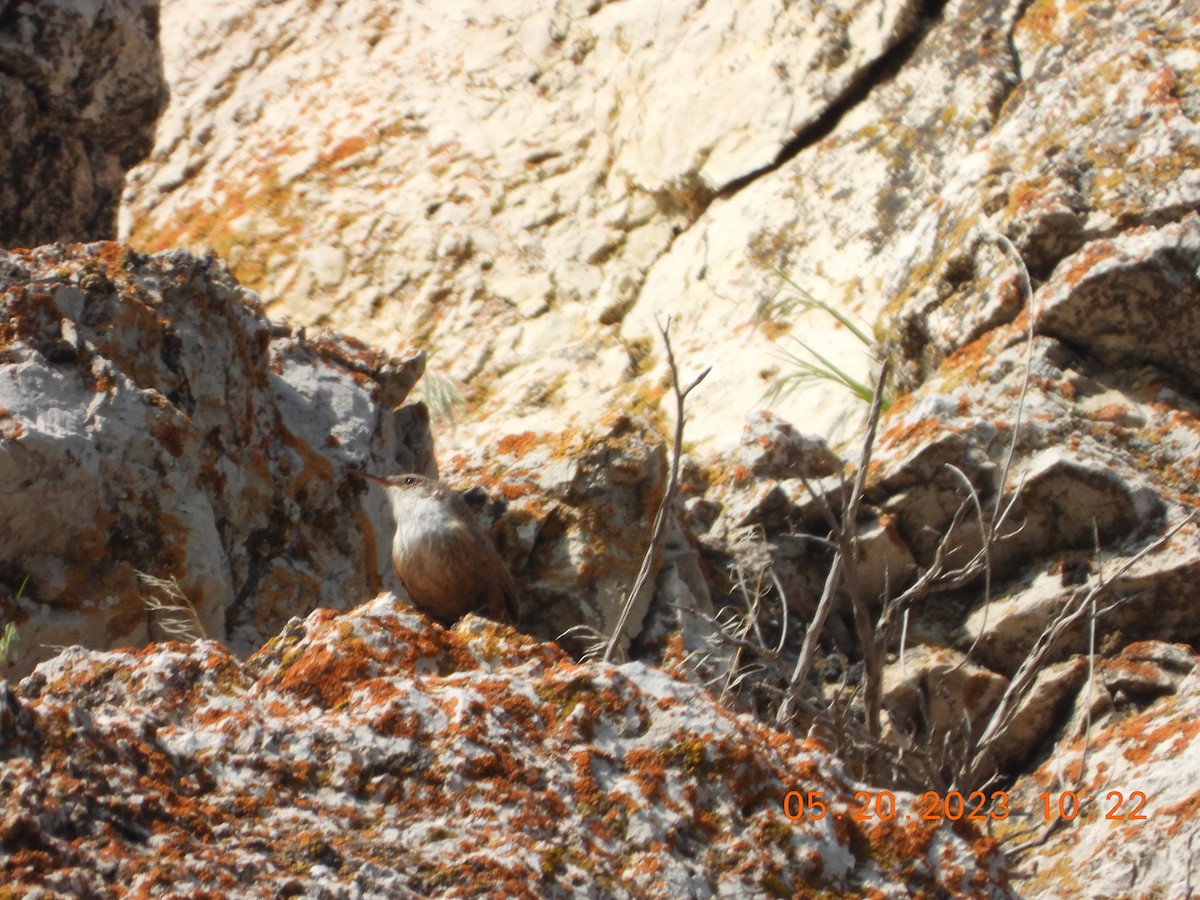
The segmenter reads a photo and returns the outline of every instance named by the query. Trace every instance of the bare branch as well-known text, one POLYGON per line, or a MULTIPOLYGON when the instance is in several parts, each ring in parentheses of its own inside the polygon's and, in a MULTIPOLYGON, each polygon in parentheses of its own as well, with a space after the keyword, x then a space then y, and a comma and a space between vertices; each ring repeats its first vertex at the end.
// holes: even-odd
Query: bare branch
MULTIPOLYGON (((789 681, 789 687, 777 711, 776 722, 782 724, 788 721, 792 713, 792 707, 802 691, 815 657, 818 642, 831 612, 838 585, 841 581, 846 563, 846 550, 848 543, 844 538, 845 534, 854 529, 872 453, 883 404, 883 390, 889 367, 885 361, 877 379, 862 452, 851 492, 846 502, 841 525, 835 528, 838 544, 813 621, 809 624, 795 668, 789 681)), ((851 544, 851 557, 856 557, 851 544)))
POLYGON ((1001 471, 997 495, 997 507, 992 526, 993 537, 998 532, 1015 502, 1019 487, 1008 504, 1002 511, 999 506, 1015 454, 1032 372, 1036 318, 1035 300, 1029 273, 1019 252, 1008 237, 998 232, 984 231, 981 236, 995 243, 1016 267, 1022 291, 1022 308, 1028 306, 1027 358, 1013 426, 1013 437, 1007 451, 1001 471))
POLYGON ((1006 731, 1033 685, 1037 675, 1048 664, 1050 656, 1062 636, 1081 619, 1093 611, 1096 599, 1140 560, 1155 552, 1167 543, 1184 527, 1193 521, 1194 515, 1189 513, 1181 522, 1126 560, 1111 576, 1098 578, 1096 584, 1084 595, 1068 602, 1039 637, 1014 675, 978 741, 970 764, 963 772, 962 784, 976 784, 983 768, 995 746, 1006 731))
POLYGON ((662 551, 667 516, 677 490, 684 426, 684 403, 688 394, 704 380, 711 370, 711 366, 706 367, 685 389, 680 389, 679 375, 669 338, 670 319, 665 326, 658 324, 665 346, 668 365, 676 401, 676 423, 670 470, 666 487, 654 520, 650 540, 639 571, 624 603, 616 625, 608 641, 603 657, 604 662, 612 662, 637 598, 662 551))

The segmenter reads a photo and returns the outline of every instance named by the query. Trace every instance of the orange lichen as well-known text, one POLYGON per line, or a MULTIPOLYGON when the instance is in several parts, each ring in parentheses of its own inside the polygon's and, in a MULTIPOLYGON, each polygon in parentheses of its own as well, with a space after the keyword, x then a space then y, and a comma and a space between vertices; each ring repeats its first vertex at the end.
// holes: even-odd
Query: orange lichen
POLYGON ((1112 242, 1100 241, 1095 241, 1088 244, 1070 258, 1069 262, 1062 267, 1061 279, 1067 286, 1075 286, 1101 261, 1113 258, 1118 254, 1112 242))
POLYGON ((317 168, 324 169, 360 152, 368 147, 370 143, 364 135, 357 135, 342 140, 336 146, 319 154, 317 161, 317 168))
POLYGON ((1053 0, 1036 0, 1028 8, 1020 20, 1017 27, 1035 34, 1045 42, 1056 40, 1058 15, 1058 4, 1053 0))
POLYGON ((185 446, 192 434, 171 417, 163 416, 156 419, 151 427, 151 432, 160 445, 173 457, 177 459, 183 456, 185 446))
POLYGON ((1146 730, 1144 721, 1130 720, 1129 728, 1122 728, 1123 755, 1126 760, 1132 763, 1144 763, 1161 754, 1168 756, 1178 756, 1186 746, 1200 734, 1200 721, 1181 723, 1177 721, 1169 722, 1146 730))

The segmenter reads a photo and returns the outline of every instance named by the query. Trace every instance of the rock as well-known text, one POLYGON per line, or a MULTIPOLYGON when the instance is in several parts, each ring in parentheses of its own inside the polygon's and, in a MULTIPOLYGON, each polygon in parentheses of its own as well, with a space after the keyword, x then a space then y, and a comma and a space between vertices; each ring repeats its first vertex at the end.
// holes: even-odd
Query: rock
POLYGON ((1177 691, 1181 683, 1195 668, 1200 659, 1200 655, 1188 645, 1172 644, 1160 641, 1147 641, 1130 644, 1115 659, 1103 661, 1099 667, 1099 675, 1106 688, 1114 695, 1123 695, 1136 701, 1146 701, 1177 691))
MULTIPOLYGON (((867 496, 892 520, 895 532, 922 566, 932 565, 941 542, 971 488, 986 495, 994 490, 998 475, 994 449, 1003 437, 996 423, 979 414, 970 401, 955 401, 953 394, 933 387, 907 399, 906 404, 883 420, 874 452, 867 496)), ((966 546, 956 556, 970 556, 966 546)))
MULTIPOLYGON (((752 417, 737 448, 713 457, 690 460, 684 475, 685 521, 694 538, 720 615, 741 617, 749 607, 757 607, 755 618, 759 626, 776 635, 812 618, 829 559, 828 524, 822 502, 840 509, 843 464, 821 438, 802 434, 766 413, 752 417)), ((900 558, 876 552, 887 549, 873 539, 864 554, 873 560, 863 567, 882 577, 882 568, 900 558)), ((869 576, 864 581, 873 589, 869 576)))
POLYGON ((817 436, 801 434, 792 425, 766 412, 759 412, 752 416, 744 430, 739 448, 731 457, 727 465, 734 473, 736 481, 744 470, 758 478, 789 479, 804 477, 813 481, 842 472, 842 462, 829 448, 825 440, 817 436))
MULTIPOLYGON (((346 468, 437 474, 427 410, 405 401, 424 371, 424 352, 391 359, 349 338, 272 324, 216 258, 177 251, 146 258, 120 244, 52 246, 0 258, 6 340, 0 374, 0 466, 13 489, 0 505, 15 527, 0 538, 0 560, 12 595, 30 577, 13 618, 19 639, 16 673, 26 672, 58 646, 80 643, 106 648, 166 637, 180 624, 246 653, 290 619, 321 604, 339 607, 352 588, 401 590, 390 569, 391 513, 380 492, 367 492, 344 477, 346 468), (155 602, 184 607, 182 612, 148 610, 155 602)), ((580 625, 611 635, 645 556, 667 476, 664 444, 642 422, 613 415, 590 430, 506 436, 485 461, 451 458, 447 479, 494 489, 500 504, 484 514, 513 569, 527 586, 525 625, 549 641, 580 625)), ((664 659, 673 636, 683 634, 685 652, 704 644, 709 591, 675 509, 670 511, 664 537, 626 627, 622 647, 639 635, 664 659)))
MULTIPOLYGON (((623 415, 611 415, 588 429, 572 428, 549 434, 526 433, 505 436, 481 454, 452 456, 445 464, 445 480, 452 484, 467 478, 498 496, 501 513, 494 531, 499 548, 526 587, 522 624, 544 639, 553 640, 580 626, 608 636, 616 629, 625 598, 633 587, 650 544, 654 521, 667 486, 668 470, 665 444, 645 423, 623 415)), ((636 600, 622 639, 622 647, 648 627, 647 616, 670 619, 649 629, 662 641, 666 634, 695 628, 684 623, 690 613, 711 612, 707 586, 681 525, 678 508, 668 510, 665 538, 636 600)), ((578 647, 590 642, 576 634, 578 647)))
POLYGON ((1193 804, 1200 743, 1191 738, 1200 709, 1200 680, 1194 670, 1179 684, 1178 692, 1129 717, 1121 717, 1062 748, 1037 771, 1020 779, 1009 792, 1009 805, 1015 814, 1000 824, 1000 832, 1012 847, 1042 833, 1051 819, 1058 819, 1060 799, 1069 813, 1075 804, 1064 792, 1073 791, 1080 801, 1080 814, 1051 833, 1022 859, 1030 877, 1021 884, 1024 897, 1099 896, 1171 896, 1186 882, 1195 865, 1187 835, 1194 834, 1193 804), (1051 813, 1045 816, 1047 798, 1051 813))
POLYGON ((1029 8, 1012 29, 1013 46, 1020 59, 1020 82, 1006 99, 992 130, 955 164, 956 170, 897 249, 903 262, 889 282, 888 345, 904 349, 899 381, 911 387, 928 375, 948 354, 1023 311, 1009 265, 998 269, 995 250, 977 254, 974 240, 988 231, 1011 237, 1036 280, 1051 278, 1039 309, 1058 306, 1045 330, 1105 350, 1110 359, 1119 352, 1160 359, 1156 339, 1143 345, 1104 330, 1117 318, 1137 331, 1160 321, 1187 270, 1195 225, 1180 222, 1200 201, 1200 172, 1194 162, 1200 139, 1194 96, 1188 86, 1195 46, 1159 41, 1155 34, 1196 34, 1196 11, 1166 4, 1117 3, 1109 14, 1098 7, 1051 4, 1029 8), (1082 306, 1052 299, 1056 285, 1075 294, 1082 306), (1088 322, 1075 334, 1071 325, 1082 322, 1081 307, 1088 322))
MULTIPOLYGON (((188 884, 188 889, 229 891, 253 871, 255 890, 309 895, 432 896, 561 892, 612 896, 791 895, 827 892, 849 897, 929 895, 1012 897, 999 848, 973 827, 947 829, 919 818, 857 821, 857 783, 816 743, 783 736, 721 707, 699 688, 645 665, 573 665, 557 649, 471 616, 448 631, 402 609, 386 594, 346 615, 323 610, 297 620, 244 664, 214 641, 105 653, 72 649, 40 667, 14 690, 0 680, 0 710, 19 705, 15 720, 0 718, 7 752, 0 764, 0 835, 5 883, 12 891, 106 892, 114 882, 135 893, 188 884), (823 802, 824 815, 801 815, 800 799, 823 802)), ((916 809, 917 797, 897 791, 897 809, 916 809)))
MULTIPOLYGON (((434 471, 428 412, 407 400, 429 359, 437 384, 463 384, 471 415, 442 445, 448 479, 468 492, 533 601, 533 634, 552 640, 574 625, 611 632, 639 568, 668 475, 660 438, 673 396, 657 324, 669 318, 681 381, 711 362, 713 375, 688 400, 684 487, 620 641, 626 654, 742 691, 729 702, 773 715, 831 568, 825 501, 841 517, 865 406, 827 378, 788 393, 805 359, 821 359, 865 383, 886 357, 892 376, 854 530, 853 572, 871 616, 907 588, 908 677, 889 672, 888 699, 928 748, 972 741, 1067 603, 1096 600, 1098 621, 1082 620, 1042 657, 985 767, 1012 776, 1050 755, 1039 775, 1017 782, 1013 818, 1027 822, 1052 777, 1142 777, 1169 799, 1164 828, 1057 844, 1046 859, 1023 857, 1031 895, 1058 896, 1095 865, 1102 893, 1160 894, 1183 882, 1170 857, 1192 857, 1181 751, 1194 677, 1200 430, 1194 311, 1200 240, 1196 67, 1200 14, 1188 4, 874 0, 841 15, 820 4, 691 4, 562 3, 539 10, 464 1, 381 13, 372 4, 219 0, 163 9, 164 67, 173 95, 151 158, 130 175, 121 229, 147 248, 208 241, 274 309, 369 336, 390 351, 270 325, 211 259, 178 254, 78 268, 57 249, 0 268, 8 283, 0 364, 0 449, 38 449, 42 459, 1 458, 17 527, 0 538, 0 578, 10 597, 34 573, 9 625, 42 642, 61 618, 65 643, 85 624, 108 643, 163 635, 167 622, 127 589, 141 570, 164 577, 241 653, 282 628, 281 637, 246 666, 211 645, 144 651, 148 672, 210 669, 203 689, 242 714, 219 740, 244 738, 224 807, 197 814, 144 781, 145 801, 96 803, 91 783, 42 804, 38 779, 18 770, 0 796, 22 792, 0 823, 0 844, 54 856, 46 890, 81 893, 91 871, 78 818, 107 840, 150 846, 140 811, 165 808, 186 865, 205 865, 194 841, 261 854, 227 871, 290 872, 278 892, 314 893, 354 869, 370 884, 427 895, 443 884, 435 847, 463 826, 428 810, 470 801, 484 824, 451 852, 488 889, 557 878, 571 890, 640 893, 1004 893, 1002 863, 968 831, 841 825, 804 835, 837 853, 797 852, 787 824, 746 801, 729 744, 685 729, 712 711, 707 697, 648 667, 572 667, 558 651, 468 619, 449 638, 383 599, 363 612, 289 620, 321 603, 344 607, 387 586, 386 519, 339 475, 348 464, 434 471), (347 802, 311 817, 316 838, 278 861, 260 783, 280 794, 318 784, 347 802), (531 791, 509 819, 483 802, 496 787, 531 791), (1075 738, 1103 732, 1101 768, 1082 770, 1075 738), (548 792, 584 772, 583 786, 542 825, 548 792), (363 846, 395 809, 421 816, 381 836, 388 856, 363 846), (721 844, 697 809, 716 809, 744 842, 721 844), (533 720, 600 747, 594 754, 522 727, 533 720), (713 605, 747 637, 735 654, 715 630, 713 605), (715 846, 741 868, 714 875, 695 848, 715 846), (460 717, 479 747, 439 743, 460 717), (919 851, 876 862, 878 842, 919 851), (528 841, 507 826, 518 819, 544 828, 528 841), (766 394, 783 394, 771 417, 757 412, 766 394), (386 724, 349 718, 381 705, 386 724), (400 721, 406 745, 379 747, 400 721), (249 750, 269 756, 248 780, 249 750), (410 340, 425 351, 388 358, 410 340)), ((42 748, 83 732, 113 765, 168 771, 199 798, 221 790, 206 761, 175 766, 204 736, 169 745, 99 732, 174 703, 153 690, 138 704, 119 696, 141 662, 73 653, 43 668, 56 687, 0 692, 0 730, 42 748), (127 705, 107 720, 92 685, 127 705)), ((861 638, 839 585, 802 702, 867 684, 861 638)), ((847 765, 869 765, 874 747, 854 746, 863 690, 830 723, 805 712, 791 727, 837 738, 847 765)), ((793 741, 722 713, 771 773, 793 741)))
POLYGON ((1083 705, 1080 689, 1087 679, 1088 664, 1085 657, 1075 656, 1068 659, 1048 664, 1037 670, 1032 683, 1021 700, 1017 703, 1010 723, 999 732, 992 756, 997 766, 1007 773, 1027 771, 1028 764, 1044 757, 1047 739, 1061 734, 1064 714, 1083 705))
POLYGON ((418 406, 395 410, 421 374, 423 356, 390 361, 360 344, 339 337, 277 337, 253 295, 240 288, 217 258, 174 251, 147 258, 120 244, 90 244, 0 254, 0 477, 8 487, 0 496, 0 513, 9 524, 0 538, 0 565, 11 597, 28 578, 13 620, 20 638, 17 675, 66 644, 117 647, 164 636, 164 614, 147 609, 148 598, 182 607, 192 630, 250 650, 294 615, 380 583, 370 530, 341 474, 345 467, 432 466, 428 418, 418 406), (140 576, 158 578, 159 588, 150 590, 140 576))
MULTIPOLYGON (((775 532, 784 530, 796 517, 797 510, 787 486, 772 479, 759 481, 747 478, 740 486, 733 485, 726 493, 723 501, 712 501, 720 504, 723 518, 722 526, 726 532, 733 533, 752 528, 765 529, 775 532)), ((719 467, 721 462, 714 464, 719 467)))
MULTIPOLYGON (((1118 648, 1129 641, 1162 640, 1196 642, 1197 626, 1193 612, 1192 580, 1196 573, 1195 524, 1170 522, 1182 527, 1173 540, 1133 562, 1131 552, 1096 559, 1092 554, 1080 559, 1061 559, 1045 567, 1031 567, 1025 578, 1002 585, 990 602, 977 604, 965 620, 963 629, 968 640, 975 645, 979 659, 996 670, 1011 674, 1063 610, 1068 601, 1077 603, 1094 591, 1096 608, 1105 611, 1098 625, 1099 638, 1116 637, 1118 648)), ((1088 645, 1087 618, 1063 635, 1053 655, 1057 659, 1073 652, 1085 652, 1088 645)))
POLYGON ((1200 370, 1192 354, 1185 351, 1200 337, 1200 318, 1196 311, 1200 304, 1200 215, 1192 212, 1180 221, 1157 227, 1143 226, 1123 233, 1114 238, 1089 242, 1061 262, 1039 294, 1039 329, 1072 346, 1083 346, 1105 366, 1139 365, 1149 363, 1193 383, 1200 381, 1200 370))
POLYGON ((1160 524, 1164 509, 1163 501, 1153 490, 1138 484, 1127 474, 1099 460, 1092 461, 1055 446, 1025 459, 1013 471, 1019 487, 1013 490, 1014 501, 1008 522, 1013 533, 1000 541, 993 559, 1001 571, 1014 565, 1013 557, 1045 556, 1048 551, 1083 550, 1134 539, 1160 524))
MULTIPOLYGON (((476 413, 454 436, 455 449, 484 441, 498 429, 548 431, 560 427, 565 406, 580 425, 651 396, 665 369, 662 352, 637 349, 657 342, 653 318, 673 315, 680 362, 717 363, 716 375, 690 399, 690 439, 698 446, 726 448, 736 440, 727 411, 757 403, 788 366, 775 342, 792 330, 860 376, 869 364, 862 344, 829 316, 784 311, 789 290, 772 267, 869 324, 888 299, 879 284, 895 267, 894 248, 934 196, 943 176, 987 132, 1018 74, 1008 40, 1013 14, 1007 5, 971 0, 932 10, 913 0, 875 0, 840 13, 817 1, 788 7, 759 2, 739 10, 675 0, 650 12, 617 3, 561 3, 535 13, 514 3, 416 7, 386 14, 350 3, 314 11, 303 1, 222 0, 216 7, 164 3, 161 28, 171 98, 151 158, 129 177, 121 235, 148 249, 211 243, 274 312, 305 322, 335 316, 340 329, 392 349, 396 334, 424 339, 433 364, 465 383, 476 413), (345 277, 334 283, 324 262, 336 247, 345 252, 345 277), (486 342, 464 324, 489 322, 486 342), (557 387, 526 400, 528 384, 557 387)), ((848 418, 841 390, 819 383, 793 393, 778 408, 805 432, 827 434, 848 418)))
POLYGON ((860 525, 855 534, 856 552, 855 581, 867 604, 874 610, 880 609, 885 598, 897 595, 899 586, 910 584, 917 571, 917 565, 909 547, 900 536, 894 519, 886 515, 860 525))
POLYGON ((159 3, 155 0, 15 0, 4 3, 0 31, 0 117, 6 124, 0 139, 0 168, 7 174, 0 187, 0 247, 32 247, 53 241, 115 239, 118 206, 126 172, 152 150, 157 118, 169 99, 159 42, 159 3))
MULTIPOLYGON (((1062 612, 1065 601, 1085 589, 1065 590, 1060 575, 1042 571, 1028 580, 1013 585, 1007 590, 1002 589, 988 602, 982 602, 966 616, 963 628, 967 637, 976 647, 977 659, 992 668, 1010 675, 1014 674, 1042 635, 1062 612)), ((1069 635, 1070 643, 1060 649, 1060 653, 1081 652, 1087 644, 1084 633, 1078 625, 1069 635)))
POLYGON ((959 756, 968 738, 978 739, 1008 685, 1007 679, 969 661, 963 654, 947 649, 918 646, 908 649, 903 658, 885 669, 883 687, 884 702, 891 728, 890 739, 896 742, 909 741, 932 752, 935 758, 942 757, 947 763, 959 756))
POLYGON ((1038 668, 1031 683, 1015 699, 1010 713, 1002 708, 1002 699, 1011 687, 1010 679, 976 663, 961 652, 928 646, 910 647, 903 660, 888 665, 884 672, 884 701, 888 714, 885 738, 902 747, 927 754, 946 772, 956 773, 968 754, 978 752, 981 740, 992 727, 996 716, 1008 717, 1001 727, 994 729, 996 738, 977 764, 981 777, 1010 776, 1031 761, 1044 758, 1047 738, 1061 734, 1064 714, 1071 710, 1088 676, 1087 658, 1077 656, 1038 668))

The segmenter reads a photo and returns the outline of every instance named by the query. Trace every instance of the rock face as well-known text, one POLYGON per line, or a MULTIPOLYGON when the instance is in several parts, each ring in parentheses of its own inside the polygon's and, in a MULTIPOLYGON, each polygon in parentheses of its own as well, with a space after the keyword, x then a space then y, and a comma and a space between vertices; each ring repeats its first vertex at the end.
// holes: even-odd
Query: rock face
MULTIPOLYGON (((499 499, 499 544, 526 584, 524 629, 551 641, 575 629, 583 629, 567 644, 581 651, 592 644, 589 635, 612 635, 651 544, 653 524, 667 487, 668 469, 663 441, 646 423, 617 413, 587 428, 573 428, 552 434, 526 433, 509 435, 478 452, 452 455, 444 463, 444 479, 487 489, 499 499)), ((636 598, 621 641, 623 650, 632 638, 643 637, 643 658, 663 659, 666 638, 683 633, 686 649, 696 649, 707 633, 696 614, 711 613, 708 588, 674 503, 667 511, 663 543, 652 556, 648 577, 636 598)))
POLYGON ((14 0, 0 4, 0 118, 5 122, 0 145, 0 247, 31 247, 54 241, 110 239, 116 237, 118 207, 126 171, 151 151, 157 118, 168 100, 159 41, 159 0, 14 0))
MULTIPOLYGON (((884 0, 835 8, 826 3, 725 5, 556 2, 532 14, 525 5, 464 2, 393 10, 366 1, 310 10, 304 1, 225 0, 204 6, 166 0, 162 15, 167 77, 173 92, 151 158, 131 174, 122 233, 152 250, 200 241, 213 245, 274 310, 304 321, 328 321, 387 348, 398 334, 425 342, 435 369, 464 383, 473 411, 454 437, 459 447, 486 439, 499 422, 540 432, 658 401, 663 362, 652 320, 672 315, 679 357, 715 365, 714 375, 691 400, 690 439, 698 446, 729 448, 748 410, 793 369, 781 350, 804 356, 790 332, 856 376, 869 367, 863 346, 825 314, 803 310, 775 271, 868 324, 891 309, 885 340, 907 347, 903 386, 912 388, 949 350, 1014 313, 1012 292, 973 289, 976 261, 950 223, 981 230, 1005 225, 1038 279, 1083 244, 1139 225, 1162 227, 1196 206, 1195 12, 1187 4, 1120 2, 1081 5, 970 0, 931 4, 884 0), (466 324, 488 321, 487 339, 466 324)), ((838 391, 819 381, 780 401, 776 411, 802 429, 829 435, 849 414, 838 391)))
MULTIPOLYGON (((1009 898, 995 843, 972 829, 949 829, 919 820, 854 820, 856 785, 814 744, 783 737, 744 717, 734 717, 696 687, 640 664, 574 666, 560 651, 472 617, 446 632, 383 597, 344 615, 323 611, 291 623, 278 638, 243 664, 215 643, 162 644, 138 653, 67 651, 14 689, 0 681, 0 872, 9 890, 116 896, 171 890, 192 895, 213 891, 322 896, 587 896, 640 897, 817 895, 899 897, 919 894, 1009 898), (789 791, 819 792, 825 816, 789 819, 783 804, 789 791)), ((898 809, 914 809, 916 797, 900 794, 898 809)))
POLYGON ((342 474, 347 466, 433 471, 431 440, 423 407, 399 407, 422 371, 423 356, 390 361, 352 342, 325 336, 312 340, 273 331, 254 298, 233 282, 220 260, 176 251, 147 258, 118 243, 50 247, 0 254, 0 420, 0 515, 8 525, 0 536, 0 568, 10 597, 26 584, 12 618, 21 640, 14 673, 26 672, 60 645, 82 643, 103 648, 161 637, 180 615, 203 633, 250 652, 295 614, 319 605, 343 607, 381 585, 371 525, 342 474), (188 608, 181 614, 151 612, 147 599, 188 608), (168 584, 147 585, 142 575, 168 584))
MULTIPOLYGON (((120 244, 92 244, 0 254, 0 321, 5 322, 0 360, 0 470, 10 488, 0 496, 0 512, 11 525, 0 537, 0 565, 9 597, 26 585, 10 617, 20 639, 9 674, 22 675, 61 646, 78 643, 103 649, 165 637, 178 624, 251 653, 293 617, 319 606, 347 609, 381 586, 400 590, 391 573, 389 547, 394 525, 382 495, 346 477, 346 470, 437 472, 425 407, 404 402, 423 372, 424 354, 390 360, 349 339, 292 332, 267 321, 253 296, 236 285, 218 258, 174 251, 147 258, 120 244), (183 612, 148 609, 156 603, 187 607, 183 612)), ((458 455, 448 458, 444 479, 466 489, 525 587, 524 627, 549 641, 578 626, 610 635, 647 550, 667 476, 663 441, 644 423, 616 415, 592 427, 551 435, 517 434, 497 442, 484 459, 458 455)), ((709 611, 707 587, 674 513, 627 626, 623 646, 655 622, 656 658, 663 658, 666 637, 679 631, 705 633, 694 618, 681 624, 680 611, 709 611)))
MULTIPOLYGON (((966 724, 981 734, 1002 697, 1022 683, 1031 652, 1041 660, 993 749, 992 764, 1013 776, 1041 762, 1037 775, 1018 780, 1013 797, 1040 820, 1040 790, 1137 790, 1162 796, 1167 817, 1156 827, 1141 821, 1069 823, 1012 861, 1019 871, 1039 872, 1029 896, 1055 896, 1084 890, 1080 874, 1103 868, 1095 894, 1152 895, 1176 889, 1193 841, 1179 826, 1192 787, 1177 785, 1195 662, 1196 604, 1198 398, 1194 354, 1195 297, 1200 289, 1198 148, 1195 13, 1165 4, 1062 5, 1029 4, 1011 33, 1023 81, 998 110, 995 127, 961 159, 897 244, 904 262, 887 281, 891 303, 878 329, 892 367, 895 404, 881 422, 856 531, 862 548, 856 576, 875 605, 938 570, 947 580, 908 613, 906 649, 885 670, 889 722, 932 746, 955 746, 966 724), (982 546, 976 508, 986 524, 999 521, 984 568, 959 581, 954 574, 982 546), (1047 643, 1065 609, 1098 610, 1093 629, 1086 614, 1047 643), (1103 759, 1087 758, 1084 728, 1105 747, 1103 759)), ((744 477, 697 479, 687 505, 705 559, 776 572, 792 611, 811 611, 829 570, 829 556, 805 536, 822 530, 818 509, 797 478, 801 473, 840 510, 845 486, 803 471, 803 460, 760 480, 746 477, 765 450, 745 441, 722 468, 744 477)), ((848 608, 827 630, 830 656, 856 644, 848 608)), ((1008 829, 1010 851, 1029 836, 1008 829)))
MULTIPOLYGON (((1194 774, 1198 765, 1197 717, 1200 713, 1200 683, 1193 649, 1160 644, 1154 647, 1143 645, 1107 671, 1100 679, 1146 697, 1163 690, 1173 694, 1139 713, 1122 717, 1091 733, 1085 755, 1082 737, 1073 740, 1062 755, 1018 782, 1013 791, 1013 802, 1032 814, 1026 823, 1008 822, 1003 830, 1010 847, 1037 840, 1047 828, 1047 818, 1057 818, 1060 801, 1070 818, 1052 839, 1026 851, 1030 876, 1023 889, 1031 896, 1174 896, 1194 878, 1197 792, 1194 774), (1078 814, 1072 814, 1073 795, 1079 799, 1078 814), (1045 816, 1047 802, 1054 814, 1045 816)), ((1096 700, 1109 703, 1118 692, 1097 685, 1096 700)))
POLYGON ((1016 25, 1011 40, 1020 57, 1023 81, 1009 97, 994 128, 957 167, 900 247, 907 264, 889 282, 891 342, 901 345, 906 361, 900 380, 911 386, 949 353, 1021 311, 1010 277, 988 271, 994 255, 976 253, 973 238, 986 231, 1005 233, 1015 243, 1035 280, 1052 282, 1040 304, 1043 328, 1066 341, 1085 345, 1105 363, 1153 362, 1191 379, 1195 370, 1142 341, 1166 318, 1173 322, 1172 332, 1195 329, 1195 222, 1184 221, 1200 204, 1200 171, 1195 162, 1200 143, 1200 89, 1195 82, 1196 12, 1161 3, 1117 3, 1106 8, 1037 3, 1016 25), (1121 314, 1123 297, 1139 301, 1121 314), (1120 332, 1121 327, 1140 332, 1141 340, 1120 332), (1111 310, 1094 316, 1094 304, 1111 310))
MULTIPOLYGON (((675 314, 680 356, 718 363, 717 374, 693 400, 692 440, 728 438, 727 409, 757 402, 780 369, 770 337, 790 328, 785 316, 755 313, 781 294, 780 267, 819 297, 858 307, 869 322, 883 304, 877 288, 890 249, 937 184, 931 171, 986 131, 1015 75, 1005 34, 1013 14, 997 3, 949 3, 939 22, 914 0, 880 0, 834 8, 823 2, 729 4, 556 2, 539 6, 468 2, 398 8, 365 1, 316 7, 304 1, 221 0, 204 6, 166 0, 161 17, 171 97, 150 160, 131 174, 121 233, 140 247, 160 249, 199 242, 212 244, 273 311, 304 321, 327 321, 387 348, 398 333, 429 347, 432 366, 466 384, 474 413, 456 435, 460 447, 485 438, 500 420, 539 432, 595 419, 612 409, 656 402, 662 360, 651 325, 654 314, 675 314), (916 52, 914 67, 887 85, 884 77, 916 52), (948 82, 955 115, 943 116, 948 82), (467 324, 489 322, 486 340, 467 324)), ((867 363, 861 347, 820 315, 807 315, 795 327, 860 373, 867 363)), ((843 412, 826 391, 790 399, 784 409, 807 427, 828 427, 843 412)))

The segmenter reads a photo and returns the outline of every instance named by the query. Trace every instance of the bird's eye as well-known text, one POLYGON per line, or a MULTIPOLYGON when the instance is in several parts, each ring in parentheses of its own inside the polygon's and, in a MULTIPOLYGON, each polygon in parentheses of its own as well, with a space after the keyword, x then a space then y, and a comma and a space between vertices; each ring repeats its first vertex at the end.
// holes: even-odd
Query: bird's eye
POLYGON ((414 476, 410 475, 405 477, 403 483, 408 486, 414 485, 418 483, 418 479, 414 476))

